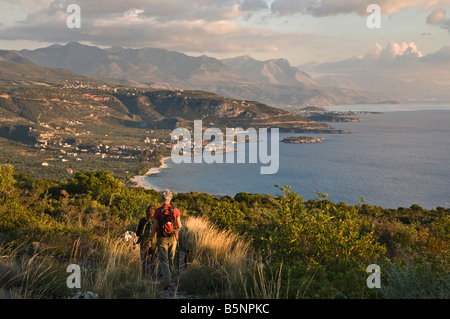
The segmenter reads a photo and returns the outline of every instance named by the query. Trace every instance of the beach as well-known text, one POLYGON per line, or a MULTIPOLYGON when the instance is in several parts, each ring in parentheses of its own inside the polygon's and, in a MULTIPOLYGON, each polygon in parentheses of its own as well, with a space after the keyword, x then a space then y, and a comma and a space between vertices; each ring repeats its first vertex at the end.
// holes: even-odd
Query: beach
POLYGON ((143 175, 137 176, 130 178, 131 182, 135 183, 137 188, 141 187, 146 189, 150 189, 158 191, 161 191, 161 189, 150 183, 148 181, 147 177, 155 175, 161 172, 162 169, 167 169, 168 167, 166 163, 166 160, 170 159, 172 157, 165 157, 161 159, 159 167, 156 167, 150 168, 148 172, 143 175))
MULTIPOLYGON (((136 188, 142 187, 142 188, 155 190, 157 191, 161 191, 162 189, 161 188, 154 185, 149 182, 147 177, 153 176, 156 175, 161 172, 162 169, 166 169, 169 168, 167 164, 166 163, 167 160, 172 158, 171 156, 169 157, 165 157, 161 159, 160 165, 161 166, 157 167, 150 168, 148 172, 143 175, 135 176, 129 180, 134 183, 136 188)), ((236 152, 236 148, 231 150, 216 152, 219 154, 224 154, 228 152, 236 152)), ((182 157, 184 156, 179 156, 182 157)))

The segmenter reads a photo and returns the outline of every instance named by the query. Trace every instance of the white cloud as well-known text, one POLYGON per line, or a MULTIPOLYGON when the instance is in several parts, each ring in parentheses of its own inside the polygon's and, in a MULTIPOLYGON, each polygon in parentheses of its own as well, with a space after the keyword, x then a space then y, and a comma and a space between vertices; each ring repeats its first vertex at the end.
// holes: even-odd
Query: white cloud
POLYGON ((319 64, 310 64, 299 67, 303 70, 310 73, 321 82, 346 88, 358 89, 388 93, 401 96, 405 98, 424 98, 444 96, 448 97, 450 90, 450 46, 445 46, 436 52, 424 55, 414 43, 404 43, 390 42, 385 47, 376 43, 371 51, 362 56, 355 56, 351 58, 338 61, 319 64))
MULTIPOLYGON (((83 41, 98 45, 111 46, 115 45, 135 47, 155 46, 179 51, 224 53, 240 50, 239 54, 257 52, 292 51, 304 43, 304 36, 297 30, 281 32, 275 31, 282 25, 277 15, 291 15, 297 13, 319 16, 335 15, 342 13, 356 13, 362 15, 367 15, 366 9, 368 4, 375 2, 380 5, 383 13, 391 13, 415 6, 430 11, 450 5, 450 0, 287 0, 272 0, 270 8, 267 0, 88 0, 1 0, 7 3, 19 3, 27 12, 26 20, 1 27, 0 40, 27 40, 66 43, 70 41, 83 41), (65 10, 70 3, 80 4, 81 10, 82 29, 67 29, 65 20, 69 14, 65 10), (249 22, 251 15, 256 19, 249 22), (259 24, 254 23, 257 18, 259 24)), ((449 19, 442 20, 442 12, 434 10, 429 17, 429 22, 450 29, 449 19)), ((385 51, 386 61, 398 50, 404 49, 392 47, 393 52, 385 51)), ((414 58, 415 48, 410 48, 411 55, 404 55, 403 59, 414 58)))
MULTIPOLYGON (((384 47, 376 43, 373 50, 362 56, 357 56, 344 60, 313 65, 308 65, 302 70, 315 74, 317 77, 326 75, 350 77, 350 78, 361 79, 370 83, 370 79, 388 79, 389 83, 396 83, 397 80, 401 82, 410 82, 419 81, 430 84, 435 83, 448 86, 450 85, 450 46, 444 46, 436 52, 425 55, 420 51, 414 43, 402 43, 390 42, 384 47)), ((364 89, 370 89, 369 86, 364 89)))
POLYGON ((423 57, 423 53, 417 50, 417 45, 414 43, 409 43, 403 42, 399 43, 391 41, 384 50, 380 46, 377 42, 375 50, 378 52, 379 58, 378 62, 382 64, 392 64, 397 59, 406 58, 410 58, 415 59, 423 57))
POLYGON ((375 43, 372 50, 363 55, 357 55, 343 60, 313 65, 306 71, 315 72, 326 74, 361 74, 403 72, 407 72, 412 68, 422 66, 421 62, 425 56, 418 48, 416 44, 412 42, 397 42, 391 41, 384 48, 380 43, 375 43))
POLYGON ((293 34, 282 34, 273 31, 243 26, 231 21, 178 20, 174 21, 159 22, 155 19, 125 18, 119 18, 115 20, 97 20, 91 31, 86 35, 90 40, 101 45, 111 45, 119 39, 122 46, 138 47, 153 46, 182 51, 211 52, 276 51, 281 47, 285 47, 302 40, 301 36, 293 34))
POLYGON ((387 66, 391 67, 396 65, 398 66, 400 62, 403 64, 407 61, 413 62, 415 63, 425 55, 420 51, 418 49, 416 44, 412 42, 399 42, 390 41, 384 49, 380 43, 375 43, 373 50, 367 53, 360 58, 364 63, 368 65, 387 66))
POLYGON ((187 20, 205 19, 205 20, 218 18, 231 19, 246 15, 251 11, 263 10, 268 8, 267 3, 263 0, 156 0, 52 0, 1 0, 6 3, 19 4, 31 14, 39 12, 53 13, 57 10, 63 10, 70 4, 74 3, 79 5, 83 13, 86 17, 104 16, 111 15, 122 15, 126 12, 133 9, 142 10, 143 15, 161 18, 179 18, 187 20))
POLYGON ((253 52, 277 51, 282 47, 288 47, 301 41, 301 35, 276 32, 263 27, 254 27, 240 23, 239 18, 248 19, 249 15, 260 10, 268 10, 268 4, 263 0, 128 0, 43 0, 20 0, 21 5, 27 10, 28 14, 25 20, 12 26, 4 27, 0 35, 0 40, 32 40, 44 42, 57 42, 84 41, 99 45, 110 46, 117 45, 133 47, 155 46, 173 50, 199 52, 230 52, 234 50, 253 52), (81 9, 81 29, 68 29, 66 25, 67 14, 66 7, 71 3, 78 3, 81 9))

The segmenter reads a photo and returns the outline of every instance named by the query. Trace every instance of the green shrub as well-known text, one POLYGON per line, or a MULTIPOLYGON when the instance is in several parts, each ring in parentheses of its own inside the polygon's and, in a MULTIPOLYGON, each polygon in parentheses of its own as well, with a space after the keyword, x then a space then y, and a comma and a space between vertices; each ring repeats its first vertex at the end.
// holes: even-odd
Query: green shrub
POLYGON ((101 170, 100 172, 89 172, 83 173, 77 172, 74 178, 70 179, 66 184, 65 188, 69 194, 83 194, 92 196, 93 199, 97 200, 104 205, 109 205, 113 195, 120 192, 123 185, 120 181, 116 179, 110 174, 101 170))
POLYGON ((208 215, 209 219, 219 226, 220 228, 225 229, 231 229, 235 230, 240 228, 243 224, 244 218, 245 216, 241 210, 234 204, 227 201, 220 201, 211 211, 208 215))
POLYGON ((377 242, 371 229, 362 220, 355 209, 348 209, 336 208, 331 211, 329 202, 320 203, 324 209, 307 210, 303 204, 302 199, 288 188, 284 188, 284 196, 278 198, 279 208, 273 219, 272 226, 267 229, 267 236, 264 240, 266 251, 270 252, 277 260, 283 259, 287 261, 296 259, 307 260, 312 263, 325 264, 338 259, 343 259, 358 262, 368 262, 376 260, 385 252, 384 247, 377 242))

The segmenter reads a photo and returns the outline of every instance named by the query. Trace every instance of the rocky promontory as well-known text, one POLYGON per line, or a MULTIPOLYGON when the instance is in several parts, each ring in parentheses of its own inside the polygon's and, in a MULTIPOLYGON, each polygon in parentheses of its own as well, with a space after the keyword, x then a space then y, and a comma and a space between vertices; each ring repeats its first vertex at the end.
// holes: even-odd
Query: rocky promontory
POLYGON ((324 139, 323 137, 319 137, 303 136, 300 136, 296 137, 285 137, 282 141, 282 142, 287 143, 299 144, 318 143, 323 141, 324 139))

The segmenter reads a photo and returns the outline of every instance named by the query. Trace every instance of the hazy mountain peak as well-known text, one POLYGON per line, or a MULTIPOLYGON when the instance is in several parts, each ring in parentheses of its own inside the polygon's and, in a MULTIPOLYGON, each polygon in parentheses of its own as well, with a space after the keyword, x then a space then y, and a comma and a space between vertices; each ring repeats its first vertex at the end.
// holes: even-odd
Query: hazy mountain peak
POLYGON ((105 50, 110 51, 116 52, 114 51, 120 51, 125 50, 123 47, 119 46, 113 46, 108 49, 105 50))
POLYGON ((243 56, 239 57, 221 60, 223 63, 241 75, 251 80, 263 83, 272 84, 276 84, 296 86, 303 86, 320 85, 313 80, 308 74, 302 72, 295 67, 291 66, 288 60, 284 58, 274 59, 264 61, 260 61, 248 56, 243 56))
POLYGON ((87 46, 87 45, 82 44, 76 41, 70 41, 72 42, 68 42, 66 45, 66 46, 71 47, 80 47, 87 46))
POLYGON ((58 48, 62 47, 62 45, 57 43, 54 44, 49 46, 49 48, 58 48))
POLYGON ((281 63, 286 64, 290 66, 291 66, 290 62, 285 58, 280 58, 276 59, 269 60, 267 61, 281 63))
POLYGON ((239 56, 234 58, 228 59, 223 59, 226 60, 234 60, 232 59, 236 60, 251 61, 255 61, 257 60, 252 57, 248 55, 242 55, 244 56, 239 56))

